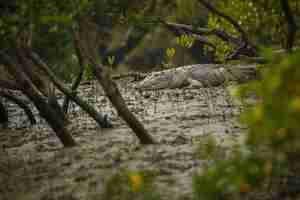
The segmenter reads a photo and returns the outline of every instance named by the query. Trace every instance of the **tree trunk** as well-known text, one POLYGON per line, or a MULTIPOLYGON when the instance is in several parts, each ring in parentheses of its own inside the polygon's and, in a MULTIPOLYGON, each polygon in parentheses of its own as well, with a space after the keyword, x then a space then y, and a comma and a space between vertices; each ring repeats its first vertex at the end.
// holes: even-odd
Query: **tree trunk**
POLYGON ((23 71, 33 84, 43 95, 47 97, 47 102, 57 113, 57 117, 61 118, 67 125, 68 121, 65 115, 62 110, 61 106, 59 104, 55 95, 55 88, 50 84, 51 82, 49 79, 38 66, 35 65, 32 60, 27 58, 25 48, 19 47, 21 48, 16 48, 17 59, 18 59, 21 64, 22 62, 22 67, 23 71))
POLYGON ((111 128, 112 124, 104 117, 99 113, 91 106, 78 97, 76 93, 74 93, 65 87, 64 86, 62 82, 58 79, 56 77, 53 73, 49 68, 46 63, 45 63, 40 59, 38 55, 32 52, 30 52, 26 50, 28 55, 32 59, 34 63, 40 67, 48 76, 53 83, 58 89, 72 100, 79 106, 89 114, 102 128, 111 128))
POLYGON ((39 111, 39 113, 48 123, 54 131, 64 146, 65 147, 72 147, 76 145, 75 141, 70 134, 67 129, 65 125, 65 123, 61 117, 58 117, 58 113, 43 99, 43 97, 30 88, 26 90, 25 89, 24 93, 35 105, 39 111))
POLYGON ((85 25, 85 23, 89 23, 88 20, 83 20, 79 22, 80 29, 79 34, 77 38, 75 38, 77 43, 80 48, 80 52, 88 61, 92 65, 94 74, 96 78, 104 90, 104 91, 114 107, 115 107, 118 113, 130 127, 139 139, 142 144, 152 144, 155 142, 152 138, 148 133, 140 121, 131 113, 122 97, 120 92, 116 84, 111 79, 107 69, 102 65, 98 62, 100 64, 97 64, 96 58, 98 58, 98 46, 96 38, 88 37, 88 33, 96 30, 90 30, 82 29, 81 25, 85 25))
MULTIPOLYGON (((74 82, 72 85, 71 90, 73 94, 77 92, 76 91, 79 86, 83 76, 84 71, 85 67, 84 69, 85 64, 84 59, 81 55, 79 51, 80 51, 78 45, 77 47, 77 43, 75 41, 73 42, 77 58, 78 58, 79 69, 79 73, 74 82)), ((63 103, 63 111, 66 116, 68 112, 68 110, 70 98, 67 96, 66 96, 63 103)), ((75 32, 74 34, 76 34, 75 32)))
POLYGON ((122 97, 120 92, 115 83, 110 79, 108 74, 104 72, 103 66, 97 65, 96 63, 92 63, 93 65, 93 71, 95 76, 99 83, 103 88, 106 94, 111 102, 118 112, 119 115, 123 118, 139 139, 142 144, 154 144, 154 140, 152 138, 148 133, 142 124, 133 114, 128 108, 123 98, 122 97))
POLYGON ((13 102, 19 106, 19 107, 23 109, 29 120, 31 124, 32 125, 36 124, 36 120, 34 116, 34 115, 31 110, 26 104, 24 101, 16 97, 8 92, 4 91, 0 91, 0 96, 1 96, 13 102))
POLYGON ((63 109, 61 105, 59 103, 55 94, 55 91, 51 91, 49 94, 48 98, 47 99, 49 105, 58 113, 59 117, 61 117, 65 124, 69 124, 70 123, 69 120, 66 115, 63 111, 63 109))
MULTIPOLYGON (((66 128, 65 124, 61 117, 57 117, 58 113, 50 106, 40 94, 38 90, 34 85, 26 74, 22 70, 22 65, 13 62, 11 58, 7 55, 5 53, 1 53, 2 56, 5 63, 5 66, 8 72, 15 77, 18 82, 20 86, 21 91, 32 101, 38 110, 40 115, 46 120, 57 136, 65 147, 71 147, 76 145, 74 140, 66 128)), ((25 62, 21 64, 26 64, 25 62)))

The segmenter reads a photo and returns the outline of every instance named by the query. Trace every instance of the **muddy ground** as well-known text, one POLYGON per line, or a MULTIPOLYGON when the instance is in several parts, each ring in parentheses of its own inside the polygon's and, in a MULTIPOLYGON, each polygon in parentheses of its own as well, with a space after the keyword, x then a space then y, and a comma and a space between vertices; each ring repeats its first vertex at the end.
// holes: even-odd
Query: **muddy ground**
POLYGON ((42 121, 34 127, 30 127, 24 114, 14 107, 10 107, 10 114, 13 118, 9 129, 0 131, 0 200, 6 200, 55 200, 66 200, 73 199, 80 200, 99 199, 105 180, 120 169, 141 170, 155 170, 158 175, 154 181, 166 199, 190 199, 192 191, 192 176, 208 161, 197 153, 201 139, 209 135, 214 135, 218 140, 218 144, 223 147, 225 157, 227 148, 239 141, 246 132, 246 128, 240 125, 236 117, 242 109, 240 105, 235 104, 225 88, 221 87, 194 89, 188 88, 154 91, 139 91, 134 88, 134 83, 127 79, 119 81, 119 85, 129 107, 143 123, 149 132, 157 140, 157 145, 142 146, 132 132, 118 116, 102 92, 93 82, 81 85, 80 94, 92 104, 96 106, 98 110, 109 115, 114 125, 113 129, 100 129, 94 121, 78 108, 73 106, 71 110, 71 123, 69 127, 78 144, 75 148, 64 149, 53 132, 42 121))

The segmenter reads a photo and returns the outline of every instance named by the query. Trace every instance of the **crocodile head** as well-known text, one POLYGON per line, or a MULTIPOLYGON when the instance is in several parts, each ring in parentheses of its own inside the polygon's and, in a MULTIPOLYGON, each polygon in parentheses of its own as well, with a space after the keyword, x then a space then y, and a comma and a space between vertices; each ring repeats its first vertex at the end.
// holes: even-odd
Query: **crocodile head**
POLYGON ((188 74, 184 71, 172 70, 174 71, 167 70, 165 71, 159 72, 155 72, 148 76, 142 81, 138 84, 136 88, 146 90, 163 89, 172 88, 176 88, 184 86, 188 84, 187 75, 188 74))
POLYGON ((137 84, 136 88, 145 90, 160 89, 167 88, 170 83, 172 80, 172 75, 169 73, 157 73, 155 72, 148 76, 143 80, 139 83, 137 84))

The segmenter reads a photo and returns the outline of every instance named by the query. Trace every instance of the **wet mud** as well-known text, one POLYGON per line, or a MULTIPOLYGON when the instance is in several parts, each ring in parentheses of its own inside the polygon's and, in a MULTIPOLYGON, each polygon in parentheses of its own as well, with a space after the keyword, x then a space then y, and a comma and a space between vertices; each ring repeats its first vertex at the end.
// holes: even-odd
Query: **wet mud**
POLYGON ((202 139, 208 135, 215 135, 219 145, 223 147, 225 155, 232 144, 240 142, 247 129, 239 123, 237 116, 243 110, 242 106, 233 100, 225 87, 219 87, 194 89, 190 88, 170 89, 155 91, 139 91, 134 89, 135 85, 131 80, 119 80, 119 86, 131 111, 141 120, 149 132, 158 144, 145 146, 141 145, 133 133, 126 125, 124 121, 119 118, 100 88, 92 82, 81 85, 79 94, 97 108, 100 112, 108 114, 114 125, 113 129, 102 129, 78 107, 72 105, 70 116, 71 123, 68 127, 79 146, 72 148, 63 148, 53 132, 41 119, 37 126, 30 127, 29 123, 23 113, 17 108, 8 104, 12 119, 9 129, 0 130, 0 200, 40 200, 57 199, 61 200, 71 199, 82 200, 95 199, 101 195, 106 180, 120 169, 139 170, 154 170, 157 175, 155 182, 166 198, 179 199, 191 197, 192 189, 192 176, 207 162, 206 158, 201 158, 197 152, 202 139))

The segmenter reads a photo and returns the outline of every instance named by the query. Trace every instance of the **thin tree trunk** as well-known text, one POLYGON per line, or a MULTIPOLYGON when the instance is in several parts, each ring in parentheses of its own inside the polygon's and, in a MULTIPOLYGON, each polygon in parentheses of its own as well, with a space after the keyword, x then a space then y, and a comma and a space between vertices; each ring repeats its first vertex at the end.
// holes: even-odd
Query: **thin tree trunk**
POLYGON ((47 99, 48 103, 58 114, 66 124, 69 124, 70 122, 66 115, 63 111, 63 109, 61 105, 59 103, 57 98, 55 94, 55 90, 52 91, 51 90, 47 99))
POLYGON ((10 93, 5 91, 0 91, 0 96, 1 96, 13 102, 19 106, 19 107, 23 109, 29 120, 31 124, 32 125, 36 124, 36 120, 34 116, 34 115, 31 110, 24 101, 16 97, 10 93))
POLYGON ((97 64, 93 62, 93 71, 95 76, 99 83, 103 88, 107 96, 111 102, 118 112, 118 113, 124 120, 134 132, 139 139, 142 144, 154 144, 154 141, 142 124, 128 108, 116 84, 110 79, 108 74, 104 72, 103 66, 97 65, 97 64))
POLYGON ((111 128, 112 124, 104 117, 91 106, 80 98, 78 97, 76 93, 74 93, 64 86, 59 79, 57 79, 55 75, 53 73, 49 68, 46 63, 43 62, 38 55, 28 50, 25 50, 27 54, 33 61, 36 65, 40 67, 40 69, 44 71, 56 87, 73 101, 90 115, 102 128, 111 128))
MULTIPOLYGON (((78 76, 76 78, 71 87, 71 89, 72 93, 76 93, 76 91, 79 86, 83 76, 84 70, 84 66, 85 66, 83 57, 81 55, 79 51, 79 47, 78 47, 76 42, 73 42, 77 58, 78 58, 79 70, 78 76)), ((68 112, 68 110, 70 98, 67 96, 66 96, 63 103, 63 111, 66 116, 68 112)), ((75 32, 74 34, 76 34, 75 32)))
POLYGON ((104 67, 99 64, 95 64, 97 63, 89 56, 87 56, 90 62, 93 66, 93 72, 96 78, 114 107, 115 107, 118 113, 129 126, 133 131, 139 139, 142 144, 154 144, 154 141, 142 124, 128 108, 115 82, 111 80, 111 79, 107 71, 104 67))
POLYGON ((288 27, 288 31, 287 38, 286 48, 288 51, 292 51, 293 45, 294 45, 297 28, 296 24, 291 8, 288 0, 280 0, 281 6, 285 16, 287 23, 288 27))
POLYGON ((16 50, 16 58, 20 64, 22 64, 21 69, 22 67, 22 72, 26 75, 36 88, 37 89, 45 96, 48 97, 50 93, 50 88, 48 80, 45 80, 46 78, 41 72, 40 70, 36 68, 36 67, 32 62, 31 60, 27 59, 25 55, 23 54, 25 53, 21 47, 17 47, 16 50))
MULTIPOLYGON (((74 140, 66 128, 64 121, 59 117, 57 117, 57 113, 55 111, 45 100, 40 94, 38 90, 34 85, 26 74, 22 70, 22 69, 18 63, 14 63, 10 57, 4 53, 1 53, 3 60, 4 60, 7 71, 17 79, 20 86, 21 91, 32 101, 38 110, 40 115, 46 120, 57 136, 65 147, 72 147, 76 145, 74 140)), ((21 64, 26 64, 25 62, 21 64)))
POLYGON ((45 76, 43 75, 41 70, 35 67, 37 66, 31 60, 26 57, 26 53, 25 48, 17 48, 16 50, 17 54, 17 58, 18 58, 20 63, 22 63, 22 67, 23 71, 39 91, 47 97, 47 102, 57 113, 57 117, 62 119, 66 125, 67 123, 68 125, 68 120, 63 112, 61 107, 59 104, 55 95, 55 88, 53 88, 50 83, 49 85, 50 80, 45 76))
POLYGON ((42 96, 30 89, 24 91, 24 95, 25 93, 31 101, 32 100, 35 105, 39 111, 39 113, 48 123, 54 131, 64 146, 65 147, 72 147, 76 145, 75 141, 72 137, 70 133, 68 131, 62 118, 57 116, 57 112, 44 100, 42 96))

